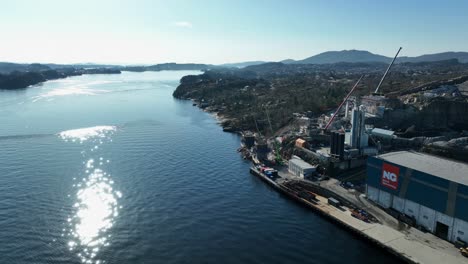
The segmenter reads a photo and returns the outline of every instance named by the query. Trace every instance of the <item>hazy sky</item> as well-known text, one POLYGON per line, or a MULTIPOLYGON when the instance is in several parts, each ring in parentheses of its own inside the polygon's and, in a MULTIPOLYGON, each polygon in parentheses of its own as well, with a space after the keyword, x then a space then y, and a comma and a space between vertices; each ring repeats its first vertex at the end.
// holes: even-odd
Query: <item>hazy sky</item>
POLYGON ((287 0, 281 1, 243 0, 217 1, 199 0, 186 1, 176 0, 154 1, 136 0, 121 1, 77 0, 73 1, 61 0, 54 1, 42 0, 0 0, 0 61, 72 63, 76 62, 127 63, 131 64, 142 63, 181 62, 217 63, 257 60, 279 61, 287 58, 300 59, 329 50, 360 49, 392 57, 400 45, 403 49, 401 56, 411 56, 444 51, 468 51, 468 1, 412 1, 408 0, 380 1, 375 0, 363 1, 351 0, 341 1, 287 0))

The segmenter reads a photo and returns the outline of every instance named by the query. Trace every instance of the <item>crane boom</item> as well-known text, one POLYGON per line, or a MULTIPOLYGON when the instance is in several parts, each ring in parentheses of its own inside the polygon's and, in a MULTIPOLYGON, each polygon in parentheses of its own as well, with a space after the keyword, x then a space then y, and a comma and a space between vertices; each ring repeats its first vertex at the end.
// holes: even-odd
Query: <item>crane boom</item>
POLYGON ((262 135, 260 131, 255 117, 252 115, 252 116, 254 119, 255 124, 257 131, 261 137, 262 135))
MULTIPOLYGON (((275 156, 276 162, 278 162, 281 166, 282 162, 282 159, 280 153, 278 144, 274 138, 274 143, 273 143, 275 147, 275 151, 276 157, 275 156)), ((274 133, 270 119, 267 109, 265 107, 265 112, 267 116, 268 121, 272 135, 274 135, 274 133)))
POLYGON ((344 104, 348 99, 352 93, 356 88, 360 82, 363 77, 363 75, 362 75, 352 88, 350 92, 347 95, 343 101, 339 106, 327 124, 324 129, 325 132, 331 124, 338 113, 344 104))
POLYGON ((386 70, 375 91, 374 93, 378 93, 378 91, 381 85, 386 77, 387 74, 394 63, 394 62, 399 54, 402 48, 403 47, 400 47, 395 56, 386 70))
POLYGON ((272 135, 274 133, 271 123, 267 109, 265 107, 265 111, 269 125, 272 135))

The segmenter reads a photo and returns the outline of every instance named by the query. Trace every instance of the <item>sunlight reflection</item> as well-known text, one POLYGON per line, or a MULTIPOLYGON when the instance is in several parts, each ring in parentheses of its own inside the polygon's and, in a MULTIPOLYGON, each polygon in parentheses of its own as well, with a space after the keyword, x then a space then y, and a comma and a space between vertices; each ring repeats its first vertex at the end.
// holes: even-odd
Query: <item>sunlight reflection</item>
POLYGON ((79 153, 86 159, 83 163, 84 176, 80 182, 74 177, 76 192, 73 214, 67 220, 68 230, 67 234, 70 238, 67 245, 70 250, 76 253, 82 263, 91 263, 95 264, 104 262, 99 259, 98 255, 102 248, 109 245, 110 233, 109 229, 113 226, 115 220, 118 215, 118 200, 123 195, 115 190, 113 186, 114 182, 111 178, 109 173, 105 171, 104 166, 111 162, 103 157, 96 156, 97 152, 101 152, 101 148, 97 145, 112 141, 109 137, 116 130, 116 126, 96 126, 94 127, 83 128, 64 131, 58 134, 63 140, 70 142, 76 142, 84 145, 90 152, 83 150, 79 153), (92 158, 88 155, 92 153, 92 158))
POLYGON ((83 182, 76 185, 79 189, 77 193, 77 201, 74 205, 76 212, 72 219, 68 220, 71 224, 71 231, 72 239, 68 244, 70 250, 77 250, 81 252, 78 255, 81 259, 83 263, 98 263, 96 259, 97 254, 102 247, 108 245, 108 239, 111 235, 105 234, 107 230, 112 227, 114 218, 118 216, 118 200, 121 196, 120 192, 114 190, 112 186, 113 182, 107 173, 98 168, 94 168, 92 158, 86 163, 86 167, 93 170, 83 182))
MULTIPOLYGON (((59 133, 59 136, 63 139, 67 141, 71 141, 74 142, 78 141, 81 143, 91 138, 105 138, 116 130, 116 126, 94 126, 96 127, 92 127, 76 129, 63 131, 59 133)), ((92 148, 97 149, 99 149, 97 145, 92 148)), ((98 143, 102 144, 102 140, 98 143)))

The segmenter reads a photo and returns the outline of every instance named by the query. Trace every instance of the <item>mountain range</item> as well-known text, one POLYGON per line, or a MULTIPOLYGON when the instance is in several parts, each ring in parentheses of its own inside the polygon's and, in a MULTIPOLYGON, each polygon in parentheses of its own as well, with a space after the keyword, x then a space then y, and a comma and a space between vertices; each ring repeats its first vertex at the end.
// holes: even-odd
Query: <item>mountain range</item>
MULTIPOLYGON (((271 63, 266 61, 245 61, 247 62, 229 63, 218 65, 186 63, 187 64, 167 63, 143 66, 128 66, 87 63, 83 64, 41 64, 37 63, 27 64, 4 62, 0 62, 0 74, 7 74, 14 71, 19 71, 23 72, 30 71, 37 71, 61 69, 72 68, 79 68, 83 69, 92 68, 113 68, 121 70, 134 71, 150 71, 173 70, 199 70, 221 68, 243 68, 249 66, 271 63)), ((393 58, 361 50, 343 50, 341 51, 328 51, 300 60, 287 59, 279 62, 285 64, 324 64, 347 63, 389 63, 393 58)), ((412 63, 442 61, 456 59, 461 63, 468 63, 468 52, 445 52, 441 53, 429 54, 414 57, 402 56, 397 58, 396 63, 404 63, 408 62, 412 63)))
MULTIPOLYGON (((393 58, 372 53, 368 51, 358 50, 343 50, 341 51, 328 51, 300 60, 295 60, 289 59, 281 61, 282 63, 289 64, 329 64, 343 62, 357 63, 358 62, 382 62, 386 63, 390 62, 393 58)), ((457 59, 461 63, 468 63, 468 52, 444 52, 442 53, 429 54, 413 57, 402 56, 397 58, 396 63, 400 63, 409 62, 413 63, 418 62, 424 62, 439 61, 453 59, 457 59)))
MULTIPOLYGON (((285 64, 331 64, 344 62, 347 63, 372 63, 377 62, 384 63, 388 63, 394 58, 376 54, 362 50, 343 50, 341 51, 329 51, 325 52, 300 60, 286 59, 279 62, 285 64)), ((427 54, 413 57, 403 56, 398 57, 395 63, 402 63, 411 62, 409 63, 442 61, 456 59, 461 63, 468 63, 468 52, 443 52, 441 53, 427 54)), ((230 63, 222 64, 216 66, 227 67, 242 68, 255 65, 269 63, 272 61, 245 61, 247 62, 230 63)))

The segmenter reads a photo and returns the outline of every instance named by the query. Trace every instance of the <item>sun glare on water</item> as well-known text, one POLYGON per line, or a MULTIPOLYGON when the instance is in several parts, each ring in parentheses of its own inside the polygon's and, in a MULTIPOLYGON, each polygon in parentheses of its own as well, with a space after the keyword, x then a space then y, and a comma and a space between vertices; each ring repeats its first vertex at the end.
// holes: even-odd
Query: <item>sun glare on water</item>
POLYGON ((95 126, 97 127, 84 128, 64 131, 58 134, 64 140, 68 142, 78 142, 85 147, 85 151, 81 152, 85 161, 83 162, 84 168, 83 178, 74 184, 76 191, 75 198, 75 202, 73 206, 73 214, 67 219, 68 225, 68 230, 67 234, 70 238, 67 245, 71 252, 76 252, 82 263, 104 263, 99 258, 99 252, 105 247, 109 245, 109 239, 111 236, 109 229, 112 227, 120 209, 118 201, 122 194, 113 187, 114 183, 109 173, 105 171, 105 166, 111 161, 98 156, 98 145, 111 141, 109 136, 117 129, 113 126, 95 126))
POLYGON ((64 84, 69 84, 66 86, 54 89, 48 90, 41 95, 32 97, 32 101, 35 102, 45 99, 52 100, 57 97, 70 96, 80 95, 91 96, 97 95, 110 92, 108 91, 110 90, 94 89, 93 86, 98 85, 112 83, 117 83, 121 81, 95 81, 89 82, 82 84, 75 84, 75 81, 67 79, 60 79, 56 80, 51 80, 47 82, 54 82, 64 84))
POLYGON ((114 126, 97 126, 93 127, 83 128, 78 129, 68 130, 60 132, 59 135, 63 140, 75 142, 77 141, 81 142, 81 143, 90 139, 96 140, 97 139, 104 139, 111 135, 116 129, 116 127, 114 126))

